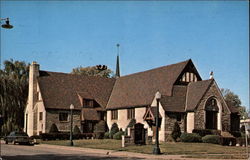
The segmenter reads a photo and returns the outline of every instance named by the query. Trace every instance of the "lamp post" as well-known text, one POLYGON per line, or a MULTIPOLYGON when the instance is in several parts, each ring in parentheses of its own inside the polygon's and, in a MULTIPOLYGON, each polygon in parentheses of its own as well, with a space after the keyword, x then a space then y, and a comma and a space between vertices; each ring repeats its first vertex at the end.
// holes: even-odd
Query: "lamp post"
POLYGON ((71 120, 70 124, 71 122, 70 129, 70 146, 71 146, 75 145, 73 143, 72 132, 73 118, 73 113, 74 105, 72 104, 70 106, 71 116, 71 120))
MULTIPOLYGON (((11 29, 14 27, 11 25, 10 24, 9 18, 0 18, 0 24, 1 22, 1 21, 5 21, 5 24, 1 25, 2 28, 7 29, 11 29)), ((1 49, 0 51, 0 70, 1 68, 1 49)), ((0 50, 1 48, 1 42, 0 44, 0 50)), ((0 33, 0 38, 1 36, 1 31, 0 33)))
POLYGON ((156 118, 156 134, 155 145, 153 150, 153 154, 160 154, 161 152, 160 153, 159 142, 159 127, 158 129, 159 123, 159 102, 161 98, 161 95, 159 91, 157 91, 155 95, 155 96, 157 103, 156 118))

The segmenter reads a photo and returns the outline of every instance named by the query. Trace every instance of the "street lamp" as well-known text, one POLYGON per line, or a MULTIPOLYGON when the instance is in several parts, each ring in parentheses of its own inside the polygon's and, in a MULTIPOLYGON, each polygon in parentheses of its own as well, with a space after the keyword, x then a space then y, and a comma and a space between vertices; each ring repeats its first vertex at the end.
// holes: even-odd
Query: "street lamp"
MULTIPOLYGON (((0 18, 0 25, 1 23, 1 21, 5 21, 5 24, 1 25, 1 27, 7 29, 11 29, 14 27, 11 25, 10 24, 9 18, 0 18)), ((1 50, 0 51, 0 70, 1 68, 1 50)), ((1 36, 1 31, 0 33, 0 38, 1 36)), ((1 49, 1 44, 0 43, 0 47, 1 49)))
POLYGON ((159 142, 159 127, 158 129, 159 123, 159 102, 161 98, 161 94, 158 90, 155 95, 155 96, 157 103, 156 118, 156 132, 155 147, 153 149, 153 154, 160 154, 161 152, 160 153, 159 142))
POLYGON ((71 146, 75 145, 73 143, 72 132, 73 118, 73 113, 74 105, 72 104, 70 105, 71 115, 71 120, 70 124, 71 122, 70 129, 70 146, 71 146))

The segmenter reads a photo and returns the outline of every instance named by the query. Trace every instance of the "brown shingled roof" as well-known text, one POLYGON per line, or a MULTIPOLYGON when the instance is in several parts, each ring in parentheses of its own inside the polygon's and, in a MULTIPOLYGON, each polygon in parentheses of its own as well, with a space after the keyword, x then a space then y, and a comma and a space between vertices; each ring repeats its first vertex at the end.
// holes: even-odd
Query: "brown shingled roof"
POLYGON ((163 95, 160 101, 160 102, 163 107, 165 111, 172 112, 185 112, 186 96, 187 90, 187 86, 179 85, 174 85, 173 88, 173 95, 171 96, 165 96, 163 95))
POLYGON ((46 108, 61 109, 69 109, 70 104, 74 104, 75 108, 80 110, 81 106, 78 94, 90 93, 90 95, 96 98, 98 103, 104 108, 106 107, 109 98, 115 81, 115 79, 106 78, 102 77, 94 76, 86 76, 70 74, 53 72, 44 71, 40 71, 39 74, 38 81, 42 96, 44 104, 46 108))
POLYGON ((214 79, 211 79, 207 80, 200 81, 194 82, 192 82, 188 84, 187 98, 186 107, 186 111, 193 111, 196 107, 205 93, 208 88, 213 80, 214 79))
POLYGON ((171 96, 172 92, 172 88, 174 83, 183 70, 190 61, 192 63, 191 59, 186 61, 182 62, 162 67, 142 72, 133 74, 127 76, 121 77, 117 79, 115 84, 109 101, 106 109, 113 109, 124 108, 132 106, 141 106, 146 105, 144 106, 150 105, 153 99, 155 94, 158 90, 163 95, 171 96))

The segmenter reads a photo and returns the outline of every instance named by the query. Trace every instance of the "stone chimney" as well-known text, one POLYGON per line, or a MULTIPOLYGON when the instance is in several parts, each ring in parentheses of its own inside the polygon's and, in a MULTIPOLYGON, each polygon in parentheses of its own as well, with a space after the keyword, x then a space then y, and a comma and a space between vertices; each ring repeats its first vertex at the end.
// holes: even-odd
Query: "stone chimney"
POLYGON ((209 79, 213 79, 214 78, 214 74, 212 70, 210 73, 210 75, 209 79))
POLYGON ((29 68, 29 87, 28 102, 29 107, 32 107, 33 108, 35 103, 37 99, 37 90, 38 92, 37 85, 37 78, 39 75, 39 64, 36 62, 32 62, 32 63, 29 68))

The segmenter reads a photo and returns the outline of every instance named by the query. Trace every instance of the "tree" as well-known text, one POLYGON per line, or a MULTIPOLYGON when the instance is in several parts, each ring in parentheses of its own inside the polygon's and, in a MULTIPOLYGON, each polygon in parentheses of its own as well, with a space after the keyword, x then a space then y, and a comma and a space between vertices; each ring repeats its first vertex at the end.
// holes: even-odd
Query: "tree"
POLYGON ((71 73, 74 74, 82 75, 93 76, 99 76, 109 78, 114 77, 114 72, 110 69, 107 68, 103 69, 98 69, 97 66, 94 66, 90 67, 92 66, 85 67, 79 66, 81 67, 73 68, 71 73))
POLYGON ((241 105, 241 101, 238 95, 231 91, 232 90, 222 88, 221 91, 224 98, 227 104, 229 104, 234 107, 238 108, 240 115, 241 119, 243 119, 243 115, 246 119, 248 116, 248 114, 246 110, 246 107, 241 105))
POLYGON ((178 137, 179 138, 181 135, 181 130, 179 125, 178 122, 175 122, 173 130, 171 134, 173 139, 176 141, 178 137))
POLYGON ((12 59, 4 62, 4 69, 0 70, 0 106, 1 108, 0 113, 3 117, 3 124, 2 128, 3 134, 6 134, 14 130, 19 130, 23 128, 24 120, 24 108, 25 108, 28 96, 28 66, 25 62, 19 61, 13 61, 12 59))

